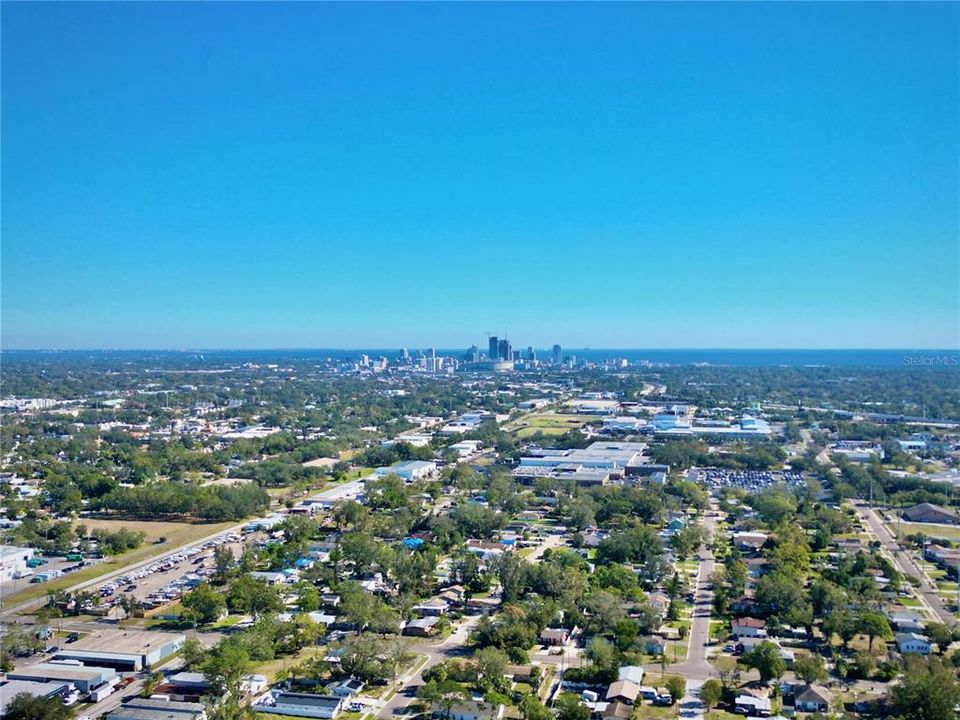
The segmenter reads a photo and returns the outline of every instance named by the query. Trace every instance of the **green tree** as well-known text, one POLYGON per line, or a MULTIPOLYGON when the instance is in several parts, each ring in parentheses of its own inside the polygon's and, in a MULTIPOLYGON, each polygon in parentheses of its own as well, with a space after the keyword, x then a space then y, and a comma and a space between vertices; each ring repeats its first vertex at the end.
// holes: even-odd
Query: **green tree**
POLYGON ((723 686, 720 680, 714 678, 710 678, 704 682, 700 690, 700 698, 708 712, 721 700, 723 693, 723 686))
POLYGON ((619 664, 619 659, 617 650, 609 641, 602 637, 593 637, 586 648, 586 655, 600 675, 608 676, 615 674, 617 668, 619 664))
POLYGON ((36 697, 26 693, 20 693, 13 697, 7 704, 3 716, 3 720, 70 720, 76 716, 74 707, 64 706, 60 698, 56 696, 46 698, 36 697))
POLYGON ((181 601, 182 606, 191 611, 199 624, 206 625, 217 621, 227 606, 226 598, 220 593, 213 589, 208 583, 204 582, 199 585, 192 591, 184 595, 181 601))
POLYGON ((198 639, 194 637, 188 637, 181 648, 180 652, 180 656, 184 664, 185 670, 191 671, 201 666, 205 657, 206 652, 198 639))
POLYGON ((857 629, 862 633, 868 636, 869 648, 872 652, 872 646, 875 638, 888 639, 893 637, 889 623, 885 617, 879 613, 875 612, 864 612, 860 617, 857 624, 857 629))
POLYGON ((435 708, 439 708, 443 717, 449 718, 453 707, 459 702, 469 699, 470 695, 465 688, 453 680, 448 679, 444 680, 431 680, 422 685, 418 691, 418 696, 429 703, 435 708))
POLYGON ((505 685, 505 677, 508 661, 507 656, 499 649, 492 647, 478 649, 474 655, 474 662, 477 674, 478 685, 483 689, 503 689, 505 685))
POLYGON ((528 694, 523 696, 518 707, 524 720, 554 720, 553 713, 534 695, 528 694))
POLYGON ((214 584, 221 585, 226 583, 232 569, 237 564, 232 551, 227 545, 219 545, 214 550, 214 554, 213 558, 214 564, 214 571, 212 581, 214 584))
POLYGON ((891 710, 895 717, 913 720, 944 720, 955 717, 956 708, 960 703, 960 686, 951 668, 939 658, 923 658, 910 657, 907 662, 906 672, 900 682, 891 689, 891 710))
POLYGON ((768 684, 771 679, 780 678, 786 670, 786 664, 780 653, 780 648, 770 641, 763 641, 742 656, 743 663, 759 672, 761 683, 768 684))
POLYGON ((827 671, 821 656, 816 654, 800 656, 795 660, 793 668, 795 674, 807 684, 826 681, 828 676, 827 671))
POLYGON ((228 638, 221 642, 207 654, 202 665, 204 675, 217 697, 214 706, 208 711, 208 715, 215 720, 242 720, 252 716, 246 704, 241 684, 245 675, 249 673, 251 666, 250 656, 247 650, 238 639, 228 638))
POLYGON ((673 702, 676 703, 682 699, 686 691, 686 680, 684 677, 674 675, 667 679, 666 686, 673 702))
POLYGON ((556 699, 554 705, 558 720, 589 720, 591 714, 590 709, 581 703, 580 699, 577 695, 570 693, 561 693, 556 699))
POLYGON ((938 646, 941 654, 944 654, 954 639, 954 633, 944 623, 936 622, 931 622, 926 625, 925 630, 930 641, 938 646))

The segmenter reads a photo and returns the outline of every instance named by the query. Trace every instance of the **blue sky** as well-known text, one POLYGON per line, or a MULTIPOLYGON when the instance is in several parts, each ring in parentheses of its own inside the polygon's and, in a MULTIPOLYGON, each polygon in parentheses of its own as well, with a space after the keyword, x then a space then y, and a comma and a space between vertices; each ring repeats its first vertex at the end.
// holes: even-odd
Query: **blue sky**
POLYGON ((506 327, 517 343, 595 347, 959 347, 960 343, 960 253, 958 249, 958 43, 960 4, 450 4, 2 3, 2 337, 4 347, 251 347, 466 346, 506 327))

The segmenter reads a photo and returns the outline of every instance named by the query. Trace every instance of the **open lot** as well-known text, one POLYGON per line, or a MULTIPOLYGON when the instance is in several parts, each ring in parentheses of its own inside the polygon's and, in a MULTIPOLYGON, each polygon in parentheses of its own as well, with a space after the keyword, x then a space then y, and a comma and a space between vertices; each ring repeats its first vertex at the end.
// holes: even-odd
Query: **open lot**
POLYGON ((557 414, 548 413, 525 416, 513 429, 518 438, 528 437, 539 432, 545 435, 562 435, 573 429, 578 429, 593 421, 598 421, 598 417, 589 415, 557 414))
POLYGON ((229 527, 235 523, 206 524, 179 522, 155 521, 147 521, 127 519, 106 519, 81 517, 76 524, 86 526, 90 532, 99 528, 114 532, 124 527, 131 531, 143 531, 146 535, 144 543, 152 543, 164 536, 167 540, 167 545, 174 545, 185 542, 198 537, 203 537, 215 532, 222 527, 229 527))
MULTIPOLYGON (((900 522, 899 524, 901 537, 908 535, 921 533, 927 537, 936 538, 942 538, 952 540, 960 540, 960 526, 941 525, 937 524, 900 522)), ((896 537, 897 531, 897 523, 887 521, 887 525, 891 533, 896 537)))

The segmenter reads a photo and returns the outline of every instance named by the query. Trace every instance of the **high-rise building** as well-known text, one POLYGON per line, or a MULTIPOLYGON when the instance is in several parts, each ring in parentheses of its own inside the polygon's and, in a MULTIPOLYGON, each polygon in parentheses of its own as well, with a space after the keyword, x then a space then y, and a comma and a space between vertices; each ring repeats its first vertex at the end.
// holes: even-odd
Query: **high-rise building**
POLYGON ((489 347, 488 360, 495 361, 500 359, 498 339, 497 336, 491 336, 489 339, 489 347))
POLYGON ((478 346, 474 344, 471 347, 468 354, 470 362, 477 363, 480 359, 480 352, 478 346))
POLYGON ((555 344, 552 349, 553 364, 558 365, 562 364, 562 349, 559 344, 555 344))
POLYGON ((498 356, 500 360, 512 361, 513 359, 512 348, 508 340, 505 338, 499 341, 498 356))
POLYGON ((536 354, 533 346, 528 346, 527 351, 527 360, 532 363, 536 361, 536 354))

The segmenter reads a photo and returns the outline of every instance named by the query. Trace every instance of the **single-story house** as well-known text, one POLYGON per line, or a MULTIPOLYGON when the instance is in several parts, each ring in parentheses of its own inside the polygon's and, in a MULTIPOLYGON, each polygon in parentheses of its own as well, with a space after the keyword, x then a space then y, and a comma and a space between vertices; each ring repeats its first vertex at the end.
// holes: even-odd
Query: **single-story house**
POLYGON ((445 600, 438 598, 432 598, 411 608, 415 613, 422 617, 437 617, 446 613, 449 608, 448 604, 445 600))
POLYGON ((283 573, 281 572, 253 571, 248 574, 253 578, 265 582, 269 585, 275 585, 285 583, 288 577, 283 573))
POLYGON ((911 613, 896 613, 889 617, 890 622, 896 630, 905 633, 920 633, 925 629, 925 624, 918 615, 911 613))
POLYGON ((618 671, 618 680, 626 680, 634 683, 638 686, 642 684, 645 673, 644 669, 639 666, 621 666, 618 671))
POLYGON ((610 684, 605 697, 607 702, 621 702, 629 705, 633 705, 639 694, 639 685, 628 680, 618 680, 610 684))
MULTIPOLYGON (((501 703, 493 708, 484 703, 473 700, 457 704, 450 709, 449 714, 444 716, 449 720, 502 720, 504 714, 505 708, 501 703)), ((438 709, 434 714, 440 716, 444 712, 438 709)))
POLYGON ((317 718, 324 720, 333 720, 339 714, 343 707, 344 699, 335 695, 319 695, 310 693, 290 692, 281 692, 268 695, 252 707, 255 711, 300 717, 317 718))
POLYGON ((771 713, 771 702, 769 698, 763 697, 757 697, 747 694, 737 695, 734 702, 736 712, 743 715, 759 717, 769 717, 771 713))
POLYGON ((562 628, 545 628, 540 635, 541 644, 555 646, 561 646, 566 645, 569 640, 569 630, 562 628))
POLYGON ((601 720, 629 720, 632 714, 633 710, 632 706, 618 701, 608 703, 606 707, 600 713, 601 720))
POLYGON ((438 617, 425 617, 409 621, 404 627, 402 633, 403 635, 419 637, 428 637, 433 635, 436 631, 436 626, 438 621, 438 617))
POLYGON ((768 538, 766 534, 758 532, 737 532, 733 534, 733 541, 736 547, 741 550, 758 550, 765 544, 768 538))
POLYGON ((821 685, 812 684, 799 691, 795 695, 795 707, 797 711, 806 712, 815 712, 824 713, 829 712, 830 699, 830 695, 828 690, 821 685))
POLYGON ((763 638, 767 636, 765 620, 749 617, 737 618, 731 621, 731 631, 734 638, 750 637, 763 638))
POLYGON ((651 636, 640 639, 640 644, 644 652, 651 655, 658 656, 665 654, 666 650, 666 644, 663 639, 655 636, 651 636))
POLYGON ((349 678, 332 685, 327 688, 328 692, 339 697, 345 698, 349 698, 363 691, 366 683, 356 678, 349 678))
POLYGON ((931 645, 926 638, 916 633, 897 633, 895 637, 897 648, 899 652, 904 654, 913 653, 924 655, 929 655, 931 651, 931 645))

